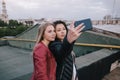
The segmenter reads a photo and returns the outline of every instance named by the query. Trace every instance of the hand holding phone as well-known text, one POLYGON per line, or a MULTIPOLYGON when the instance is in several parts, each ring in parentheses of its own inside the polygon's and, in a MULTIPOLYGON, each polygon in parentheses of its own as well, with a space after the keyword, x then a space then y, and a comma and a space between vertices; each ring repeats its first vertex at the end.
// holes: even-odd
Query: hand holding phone
POLYGON ((74 25, 76 28, 79 24, 83 23, 85 27, 83 29, 81 32, 88 31, 86 30, 91 30, 92 28, 92 23, 90 18, 86 19, 80 20, 79 21, 75 21, 74 25))

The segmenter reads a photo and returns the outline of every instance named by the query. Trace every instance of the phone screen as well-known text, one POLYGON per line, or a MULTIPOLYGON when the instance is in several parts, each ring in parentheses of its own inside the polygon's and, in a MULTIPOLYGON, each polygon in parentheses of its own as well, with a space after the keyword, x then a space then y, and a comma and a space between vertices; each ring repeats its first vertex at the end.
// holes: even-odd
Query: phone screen
POLYGON ((80 20, 79 21, 75 21, 74 25, 76 28, 79 24, 84 23, 84 27, 85 26, 81 32, 88 31, 86 30, 91 30, 92 28, 92 23, 90 18, 86 19, 80 20))

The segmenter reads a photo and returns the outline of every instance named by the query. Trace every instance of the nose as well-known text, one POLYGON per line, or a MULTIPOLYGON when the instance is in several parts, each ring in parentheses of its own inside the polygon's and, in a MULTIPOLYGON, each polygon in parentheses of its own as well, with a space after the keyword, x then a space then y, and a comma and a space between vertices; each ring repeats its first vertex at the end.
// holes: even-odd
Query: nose
POLYGON ((62 29, 61 33, 65 33, 64 29, 63 31, 62 29))
POLYGON ((66 34, 66 31, 64 30, 60 33, 62 34, 66 34))

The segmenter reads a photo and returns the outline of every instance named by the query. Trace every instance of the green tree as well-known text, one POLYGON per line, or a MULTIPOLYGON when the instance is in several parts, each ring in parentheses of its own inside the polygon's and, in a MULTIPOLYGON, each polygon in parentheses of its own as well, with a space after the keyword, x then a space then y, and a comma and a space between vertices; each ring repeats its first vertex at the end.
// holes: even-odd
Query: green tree
POLYGON ((19 34, 26 30, 28 27, 26 26, 18 26, 20 27, 16 27, 17 34, 19 34))
MULTIPOLYGON (((7 36, 16 36, 16 35, 21 33, 27 29, 29 27, 22 24, 23 23, 18 23, 18 21, 16 20, 9 20, 9 25, 5 27, 0 28, 0 37, 7 36)), ((4 22, 2 20, 0 24, 2 25, 0 26, 5 26, 4 22)))
POLYGON ((0 28, 0 38, 4 36, 5 34, 5 33, 4 29, 0 28))
POLYGON ((13 27, 18 25, 18 24, 17 20, 9 20, 9 27, 13 27))
POLYGON ((7 26, 7 23, 6 23, 0 19, 0 27, 3 27, 7 26))

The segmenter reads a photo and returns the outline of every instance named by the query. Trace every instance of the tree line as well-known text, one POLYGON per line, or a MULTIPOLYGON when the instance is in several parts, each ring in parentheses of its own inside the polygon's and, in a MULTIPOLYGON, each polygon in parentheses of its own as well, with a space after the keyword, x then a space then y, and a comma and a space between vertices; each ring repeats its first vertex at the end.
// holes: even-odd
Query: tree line
POLYGON ((16 35, 21 33, 27 29, 28 27, 29 26, 22 24, 24 23, 20 23, 16 20, 9 20, 9 23, 5 23, 4 21, 0 20, 0 38, 6 36, 16 36, 16 35))

